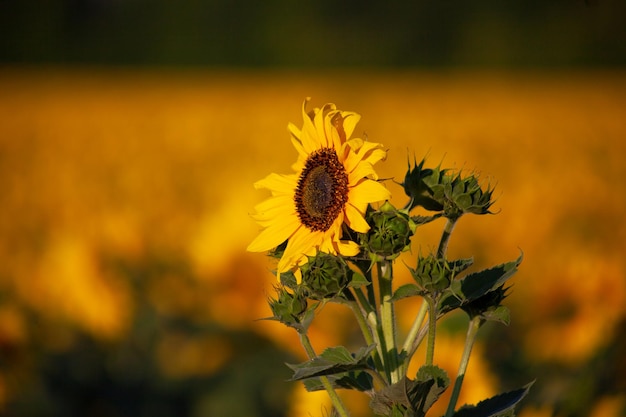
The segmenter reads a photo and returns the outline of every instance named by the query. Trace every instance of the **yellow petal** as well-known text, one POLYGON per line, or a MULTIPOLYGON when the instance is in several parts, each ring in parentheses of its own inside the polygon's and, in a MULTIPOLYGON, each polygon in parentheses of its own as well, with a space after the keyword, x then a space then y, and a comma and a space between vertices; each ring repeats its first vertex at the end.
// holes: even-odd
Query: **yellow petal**
POLYGON ((275 248, 291 237, 301 225, 298 217, 294 215, 295 216, 289 216, 274 222, 262 231, 250 244, 247 248, 248 251, 253 252, 262 252, 271 250, 275 248))
POLYGON ((292 137, 291 141, 295 149, 297 150, 298 154, 298 159, 306 159, 308 156, 308 154, 302 145, 302 144, 298 138, 292 137))
POLYGON ((292 123, 288 123, 288 127, 287 125, 288 130, 294 138, 298 138, 299 139, 301 135, 301 131, 296 125, 292 123))
POLYGON ((392 194, 380 183, 373 180, 365 179, 349 190, 349 203, 355 206, 357 210, 364 212, 368 204, 374 202, 388 200, 392 194))
POLYGON ((363 156, 362 160, 369 163, 374 164, 382 160, 386 159, 387 153, 385 150, 378 148, 379 149, 374 149, 368 152, 363 156))
POLYGON ((354 131, 357 124, 361 118, 360 114, 354 112, 342 111, 343 121, 343 129, 346 136, 346 140, 351 137, 354 131))
POLYGON ((360 252, 360 248, 358 244, 352 241, 341 241, 337 242, 337 249, 338 253, 344 256, 355 256, 360 252))
POLYGON ((313 255, 319 246, 322 236, 322 232, 312 232, 304 226, 300 226, 292 235, 287 244, 284 252, 277 266, 277 272, 281 273, 289 270, 301 263, 304 258, 308 255, 313 255))
POLYGON ((331 123, 331 119, 334 114, 337 113, 335 105, 331 103, 327 103, 321 109, 317 111, 314 118, 314 122, 315 128, 318 133, 321 147, 333 147, 334 145, 331 138, 331 132, 334 128, 331 123))
POLYGON ((370 228, 364 217, 364 211, 361 211, 349 202, 344 207, 346 223, 351 229, 357 232, 363 233, 367 232, 370 228))
POLYGON ((303 123, 303 127, 299 138, 302 144, 303 149, 309 154, 315 150, 320 148, 320 140, 319 140, 315 125, 309 116, 306 111, 306 106, 308 99, 304 101, 302 109, 303 123))
POLYGON ((354 170, 362 160, 363 161, 373 164, 385 158, 387 153, 382 149, 382 145, 377 143, 364 141, 359 138, 355 138, 346 142, 344 150, 344 165, 347 171, 350 172, 354 170))
POLYGON ((321 251, 328 253, 337 254, 336 246, 335 242, 339 242, 342 232, 342 227, 344 222, 345 216, 344 212, 340 212, 335 220, 328 230, 324 231, 322 237, 320 246, 317 248, 321 251))
POLYGON ((267 227, 273 223, 281 220, 287 216, 296 216, 295 205, 292 196, 284 196, 280 196, 272 197, 260 203, 255 206, 255 212, 251 216, 258 224, 264 227, 267 227))
POLYGON ((273 173, 258 181, 254 185, 255 188, 260 189, 270 189, 274 195, 293 195, 296 188, 298 177, 294 174, 285 175, 273 173))
POLYGON ((374 179, 379 178, 371 163, 361 161, 348 175, 350 184, 355 184, 360 180, 367 177, 374 179))

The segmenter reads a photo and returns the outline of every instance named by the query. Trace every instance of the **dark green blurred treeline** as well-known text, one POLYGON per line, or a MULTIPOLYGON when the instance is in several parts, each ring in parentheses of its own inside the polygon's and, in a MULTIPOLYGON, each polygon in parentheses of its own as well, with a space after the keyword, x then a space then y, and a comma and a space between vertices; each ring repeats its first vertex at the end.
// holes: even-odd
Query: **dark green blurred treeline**
POLYGON ((353 0, 338 1, 248 0, 194 0, 180 1, 156 0, 0 0, 0 63, 11 64, 27 63, 153 65, 278 66, 346 66, 357 65, 380 66, 496 66, 503 67, 536 66, 616 66, 626 64, 626 2, 619 0, 497 1, 391 1, 353 0))

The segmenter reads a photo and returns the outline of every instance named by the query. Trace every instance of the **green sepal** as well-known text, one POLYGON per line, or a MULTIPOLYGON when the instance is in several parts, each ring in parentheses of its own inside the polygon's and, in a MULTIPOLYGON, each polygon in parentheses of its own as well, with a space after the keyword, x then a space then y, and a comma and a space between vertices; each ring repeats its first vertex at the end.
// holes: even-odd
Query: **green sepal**
POLYGON ((341 346, 327 348, 318 356, 305 362, 298 364, 286 364, 295 372, 290 380, 300 380, 314 377, 325 376, 366 369, 370 368, 368 361, 370 353, 377 347, 373 344, 366 347, 360 348, 355 354, 351 354, 345 347, 341 346))
MULTIPOLYGON (((433 198, 433 193, 426 181, 433 176, 439 177, 439 170, 425 169, 423 168, 425 161, 424 159, 418 164, 414 158, 413 168, 409 162, 407 172, 404 181, 402 185, 408 197, 411 199, 407 207, 408 211, 412 210, 414 207, 421 206, 425 209, 431 211, 442 211, 443 206, 440 202, 433 198)), ((433 182, 431 180, 427 182, 433 182)))
POLYGON ((292 290, 297 290, 299 285, 298 286, 297 280, 293 271, 286 271, 288 272, 281 273, 279 277, 279 280, 282 285, 292 290))
POLYGON ((514 411, 515 407, 527 394, 534 382, 534 381, 519 389, 505 393, 500 394, 480 402, 474 406, 463 406, 452 415, 455 417, 509 417, 515 415, 514 411))

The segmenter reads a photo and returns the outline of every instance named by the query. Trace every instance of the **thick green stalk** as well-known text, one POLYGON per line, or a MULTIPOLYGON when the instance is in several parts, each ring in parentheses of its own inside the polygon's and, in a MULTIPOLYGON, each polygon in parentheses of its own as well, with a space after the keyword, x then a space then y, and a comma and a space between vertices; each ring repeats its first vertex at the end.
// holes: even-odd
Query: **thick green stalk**
POLYGON ((460 217, 454 218, 448 218, 443 230, 439 245, 437 252, 437 259, 445 259, 445 255, 447 250, 449 239, 456 224, 456 223, 460 217))
POLYGON ((406 338, 402 350, 406 355, 404 362, 403 373, 405 373, 408 368, 409 363, 414 352, 417 346, 414 346, 417 342, 424 319, 428 310, 428 305, 426 301, 423 301, 419 311, 418 312, 406 338))
POLYGON ((399 381, 401 377, 400 374, 401 370, 398 363, 398 354, 396 346, 396 332, 394 308, 392 300, 392 281, 393 277, 392 264, 388 259, 378 262, 380 302, 380 313, 382 330, 384 341, 384 348, 385 360, 389 374, 390 381, 392 384, 399 381))
POLYGON ((434 361, 435 335, 436 337, 436 324, 437 320, 436 301, 430 296, 426 296, 425 298, 428 305, 429 314, 428 329, 427 349, 426 356, 426 365, 432 365, 434 361))
MULTIPOLYGON (((330 382, 326 376, 320 376, 320 380, 322 384, 327 391, 333 405, 340 417, 350 417, 350 416, 341 399, 338 395, 330 382)), ((307 354, 310 360, 317 356, 314 350, 306 333, 299 333, 301 343, 307 354)))
POLYGON ((477 332, 482 323, 482 318, 475 316, 470 320, 466 337, 465 345, 454 386, 448 406, 445 417, 450 417, 453 415, 467 368, 472 348, 476 339, 477 332))
POLYGON ((375 312, 365 297, 360 288, 355 288, 352 290, 361 304, 361 306, 355 301, 351 301, 349 304, 354 313, 365 340, 368 345, 375 344, 378 351, 372 352, 372 356, 376 369, 380 372, 384 372, 382 361, 382 350, 380 347, 379 339, 377 331, 377 324, 375 319, 373 323, 368 321, 369 317, 375 317, 375 312))

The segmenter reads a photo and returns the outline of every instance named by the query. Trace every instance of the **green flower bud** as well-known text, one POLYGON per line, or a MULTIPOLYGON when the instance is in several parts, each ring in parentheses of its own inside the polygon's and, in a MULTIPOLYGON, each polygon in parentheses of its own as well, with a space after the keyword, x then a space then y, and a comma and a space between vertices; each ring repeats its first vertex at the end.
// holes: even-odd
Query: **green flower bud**
POLYGON ((460 173, 453 174, 448 170, 437 167, 433 169, 423 169, 424 159, 421 162, 408 170, 403 185, 407 194, 411 199, 409 210, 417 206, 421 206, 428 210, 444 212, 446 218, 458 218, 466 213, 479 214, 485 214, 490 213, 489 209, 493 203, 492 199, 493 190, 489 185, 485 190, 480 186, 477 176, 473 175, 462 177, 460 173))
POLYGON ((392 259, 410 248, 410 240, 416 229, 416 225, 408 214, 408 210, 398 210, 394 207, 389 202, 385 202, 378 210, 368 212, 367 217, 368 222, 371 227, 368 232, 360 235, 360 241, 362 246, 369 252, 371 256, 386 259, 392 259))
POLYGON ((332 298, 340 294, 350 282, 352 272, 343 258, 322 252, 319 252, 316 256, 308 258, 308 262, 301 267, 303 285, 306 289, 310 298, 319 300, 326 298, 332 298))
POLYGON ((272 319, 278 320, 288 326, 299 329, 304 321, 308 306, 306 297, 302 295, 299 291, 293 292, 288 291, 285 287, 277 287, 278 296, 276 299, 270 298, 268 301, 273 315, 272 319))
POLYGON ((459 174, 454 177, 451 177, 445 185, 446 195, 448 196, 449 202, 444 210, 449 210, 453 215, 458 213, 463 214, 467 213, 478 214, 489 214, 489 209, 493 203, 491 200, 493 189, 488 185, 486 191, 482 189, 476 176, 472 175, 464 178, 459 174))
POLYGON ((413 277, 419 286, 429 292, 439 292, 449 287, 452 280, 452 270, 448 267, 448 263, 444 260, 440 260, 432 256, 424 258, 420 256, 418 259, 417 267, 414 269, 410 269, 413 277))
POLYGON ((469 267, 473 263, 473 259, 461 259, 453 261, 448 261, 443 259, 439 259, 432 255, 425 258, 419 256, 416 269, 409 268, 410 271, 417 284, 426 291, 430 293, 440 292, 450 287, 453 279, 460 273, 469 267))

